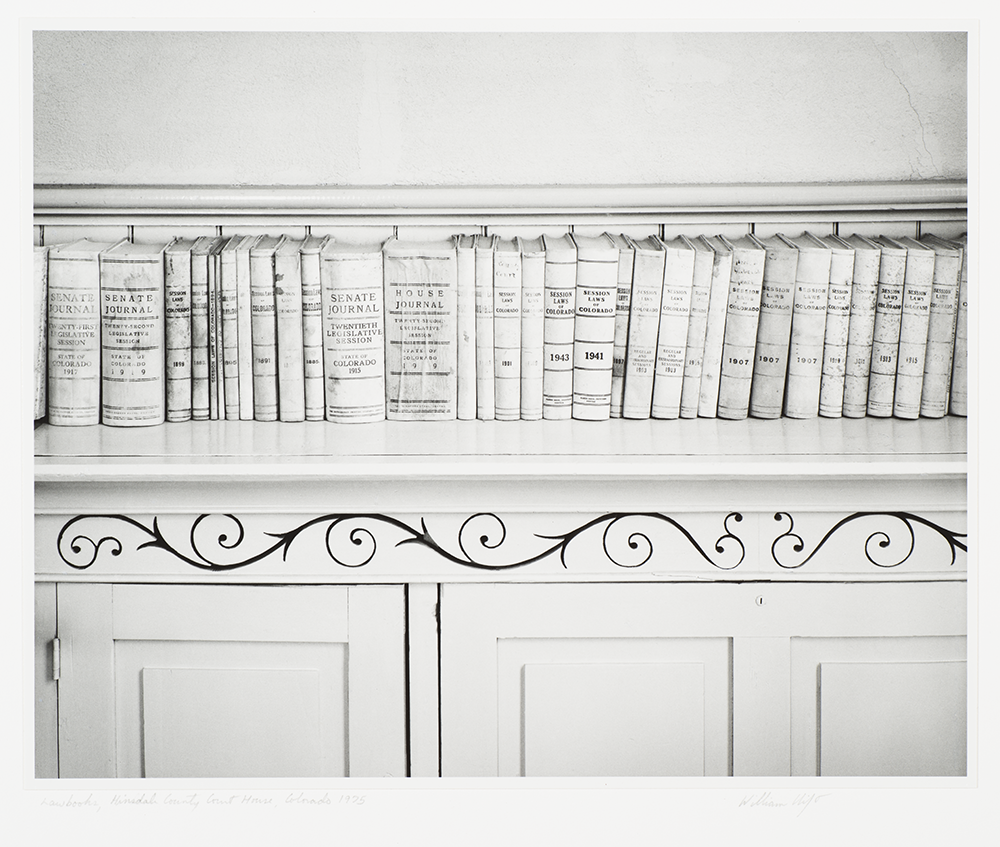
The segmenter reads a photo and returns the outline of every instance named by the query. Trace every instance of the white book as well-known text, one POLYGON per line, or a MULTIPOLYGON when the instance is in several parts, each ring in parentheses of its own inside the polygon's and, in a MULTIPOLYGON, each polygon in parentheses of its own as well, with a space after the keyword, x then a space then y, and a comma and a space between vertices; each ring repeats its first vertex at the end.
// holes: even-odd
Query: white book
POLYGON ((651 413, 653 418, 674 419, 680 416, 681 402, 685 369, 696 251, 690 240, 683 236, 663 242, 665 250, 665 265, 657 341, 656 365, 652 396, 651 413))
POLYGON ((219 416, 229 420, 239 420, 241 407, 239 372, 238 311, 237 250, 245 236, 233 236, 224 245, 220 253, 219 264, 220 315, 219 328, 222 339, 223 414, 219 416))
POLYGON ((917 419, 920 415, 935 263, 935 251, 926 245, 909 237, 897 239, 907 250, 907 257, 903 291, 903 301, 900 319, 900 330, 896 380, 893 404, 893 416, 905 419, 917 419))
POLYGON ((495 244, 494 261, 494 285, 493 300, 494 322, 495 414, 497 420, 507 421, 520 419, 520 374, 522 274, 520 248, 514 239, 498 239, 495 244))
POLYGON ((47 404, 46 392, 47 370, 47 314, 48 310, 47 297, 47 259, 48 247, 35 245, 33 251, 33 303, 32 316, 34 333, 33 342, 34 359, 33 363, 34 377, 34 420, 37 421, 45 417, 47 404))
POLYGON ((776 236, 760 239, 766 251, 750 399, 749 414, 755 418, 770 419, 780 418, 783 411, 796 272, 798 259, 798 249, 776 236))
POLYGON ((541 238, 531 239, 517 238, 521 254, 521 362, 520 415, 522 420, 541 420, 543 411, 543 351, 544 343, 545 251, 541 238))
POLYGON ((304 366, 302 308, 301 249, 303 241, 299 239, 287 239, 275 250, 275 297, 278 367, 278 394, 279 420, 287 422, 300 422, 305 420, 304 366))
POLYGON ((584 420, 606 420, 610 417, 612 372, 618 275, 619 250, 613 240, 605 234, 598 236, 585 236, 573 234, 572 238, 577 248, 577 275, 575 301, 572 418, 584 420))
POLYGON ((302 320, 305 420, 323 420, 326 415, 324 373, 324 355, 322 317, 322 290, 320 253, 330 236, 308 235, 304 241, 300 251, 302 294, 302 320))
POLYGON ((385 367, 385 328, 382 243, 348 244, 330 238, 320 251, 325 388, 325 416, 327 420, 342 423, 368 422, 384 420, 386 416, 385 367))
POLYGON ((236 292, 238 368, 239 420, 254 420, 252 312, 252 304, 250 274, 250 252, 253 246, 259 239, 260 235, 247 235, 242 238, 236 248, 236 292))
POLYGON ((495 348, 494 325, 494 256, 496 236, 477 235, 475 239, 475 299, 476 321, 476 372, 477 420, 495 420, 495 348))
POLYGON ((573 361, 577 258, 576 246, 569 234, 560 236, 542 235, 545 252, 544 285, 543 418, 550 420, 570 419, 572 415, 573 391, 573 361))
POLYGON ((766 251, 763 245, 750 234, 728 243, 733 256, 720 377, 718 416, 725 419, 743 419, 748 416, 766 251))
POLYGON ((964 234, 955 241, 962 247, 963 254, 959 293, 959 301, 957 318, 951 389, 949 403, 949 414, 967 416, 968 410, 968 388, 969 376, 968 353, 968 235, 964 234))
POLYGON ((166 417, 167 422, 178 422, 190 420, 192 416, 192 382, 191 361, 192 347, 191 324, 191 251, 194 244, 194 239, 177 239, 169 245, 164 254, 165 343, 166 417))
MULTIPOLYGON (((632 286, 629 299, 630 311, 628 320, 622 417, 632 419, 645 419, 650 417, 654 404, 654 379, 658 379, 658 341, 661 324, 661 308, 664 291, 664 275, 667 253, 661 241, 655 235, 639 240, 628 239, 633 249, 632 264, 632 286)), ((665 393, 661 382, 660 395, 665 393)), ((660 396, 660 406, 664 402, 660 396)))
POLYGON ((880 247, 868 238, 856 234, 844 239, 854 250, 854 262, 843 405, 843 416, 853 418, 864 417, 867 413, 869 380, 881 253, 880 247))
POLYGON ((715 254, 709 245, 699 237, 689 240, 695 251, 690 313, 685 351, 684 374, 681 397, 680 417, 689 419, 698 417, 698 412, 709 304, 715 254))
POLYGON ((819 415, 825 417, 841 417, 843 408, 852 288, 855 259, 855 249, 837 236, 828 236, 820 239, 832 249, 830 275, 820 394, 819 415))
POLYGON ((733 258, 732 252, 726 243, 718 237, 701 236, 700 240, 713 251, 714 256, 706 328, 698 411, 699 416, 713 418, 717 416, 724 337, 733 258))
POLYGON ((277 379, 278 361, 275 292, 274 259, 275 249, 284 241, 284 236, 262 236, 252 247, 250 253, 251 294, 252 310, 251 321, 252 329, 254 400, 254 419, 258 421, 278 421, 278 384, 277 379))
POLYGON ((458 399, 457 416, 459 420, 475 420, 477 414, 476 355, 476 308, 475 237, 469 235, 455 236, 457 263, 457 328, 458 336, 457 363, 458 399))
POLYGON ((618 286, 616 304, 615 331, 612 374, 611 418, 621 418, 624 396, 625 373, 634 261, 634 250, 629 239, 624 234, 609 234, 619 249, 618 286))
POLYGON ((924 417, 939 418, 947 414, 951 383, 956 334, 963 250, 955 243, 929 234, 922 237, 922 241, 934 250, 936 255, 925 362, 920 414, 924 417))
POLYGON ((884 236, 874 239, 881 249, 878 287, 874 322, 867 412, 868 416, 892 417, 898 354, 900 327, 907 253, 906 248, 893 239, 884 236))

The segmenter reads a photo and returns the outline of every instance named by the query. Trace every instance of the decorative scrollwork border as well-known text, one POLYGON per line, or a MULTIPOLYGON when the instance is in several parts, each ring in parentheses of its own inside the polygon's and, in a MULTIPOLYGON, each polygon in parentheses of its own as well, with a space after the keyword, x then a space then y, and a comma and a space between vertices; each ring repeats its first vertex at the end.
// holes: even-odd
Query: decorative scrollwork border
POLYGON ((886 517, 899 521, 907 531, 909 540, 904 555, 889 563, 878 560, 872 553, 873 544, 884 550, 891 546, 891 537, 885 529, 878 529, 869 534, 863 546, 865 555, 869 562, 877 567, 886 569, 899 567, 909 559, 913 552, 916 542, 914 523, 924 526, 939 534, 949 546, 951 557, 950 566, 955 564, 957 551, 968 552, 967 544, 959 540, 967 538, 966 534, 947 529, 925 518, 908 512, 894 511, 865 511, 853 513, 841 519, 826 533, 809 554, 796 564, 783 562, 778 551, 779 544, 785 539, 793 539, 792 552, 801 553, 805 548, 805 542, 794 530, 794 520, 788 512, 778 512, 774 514, 774 521, 788 521, 788 528, 774 540, 771 546, 771 556, 779 567, 789 570, 800 568, 810 561, 836 532, 846 525, 863 518, 886 517))
POLYGON ((148 537, 134 549, 160 549, 200 571, 224 572, 244 568, 280 552, 282 560, 286 560, 293 542, 311 527, 327 524, 324 540, 328 555, 339 566, 350 568, 364 567, 374 559, 380 542, 371 523, 397 529, 406 535, 393 546, 413 544, 425 547, 446 560, 460 566, 487 571, 503 571, 525 567, 558 553, 563 568, 568 569, 567 552, 573 541, 586 532, 605 523, 601 545, 608 561, 619 568, 640 568, 652 559, 655 548, 648 532, 638 528, 628 532, 623 545, 630 551, 639 551, 638 561, 631 561, 614 546, 614 532, 624 521, 637 519, 659 522, 675 528, 707 563, 720 570, 732 570, 743 563, 747 550, 730 525, 744 520, 739 512, 729 512, 723 520, 724 533, 713 543, 714 557, 704 550, 689 530, 671 516, 660 513, 606 513, 590 520, 568 532, 557 535, 532 534, 536 539, 553 542, 531 557, 510 561, 487 562, 480 552, 500 551, 509 536, 506 524, 497 514, 482 511, 466 518, 457 534, 458 553, 452 552, 434 538, 421 517, 419 530, 394 517, 375 513, 326 514, 308 520, 286 532, 265 532, 261 534, 276 541, 239 561, 225 562, 206 554, 199 532, 209 519, 225 519, 232 527, 214 537, 213 543, 223 551, 236 551, 247 541, 243 522, 233 514, 201 514, 193 520, 188 535, 189 553, 174 546, 161 531, 159 520, 154 516, 151 527, 131 517, 119 514, 78 515, 65 523, 58 535, 55 546, 63 563, 76 570, 86 570, 96 562, 103 547, 108 546, 111 556, 121 556, 125 546, 115 535, 104 535, 96 539, 77 529, 82 521, 105 520, 122 522, 148 537), (350 528, 346 539, 358 554, 352 558, 334 543, 337 528, 349 523, 360 523, 350 528))

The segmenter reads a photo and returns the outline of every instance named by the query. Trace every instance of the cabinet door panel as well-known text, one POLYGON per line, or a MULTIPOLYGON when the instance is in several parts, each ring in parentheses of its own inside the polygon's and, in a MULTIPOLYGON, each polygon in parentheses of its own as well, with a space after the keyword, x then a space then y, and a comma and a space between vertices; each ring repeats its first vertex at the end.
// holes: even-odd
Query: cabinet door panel
POLYGON ((70 647, 70 664, 60 683, 61 776, 145 776, 377 776, 406 774, 404 631, 403 595, 401 586, 284 587, 148 585, 64 585, 59 587, 59 631, 70 647))

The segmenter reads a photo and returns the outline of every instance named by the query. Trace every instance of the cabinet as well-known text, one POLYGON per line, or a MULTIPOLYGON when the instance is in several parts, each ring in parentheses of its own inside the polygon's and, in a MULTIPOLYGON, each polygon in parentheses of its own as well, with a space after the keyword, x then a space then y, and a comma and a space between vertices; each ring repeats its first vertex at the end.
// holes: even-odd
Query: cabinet
MULTIPOLYGON (((244 776, 706 776, 963 775, 966 771, 967 436, 964 418, 913 421, 874 419, 378 423, 362 426, 206 421, 142 429, 39 427, 35 431, 36 767, 37 777, 244 776)), ((688 229, 851 225, 852 231, 961 230, 965 203, 928 194, 901 204, 876 192, 869 202, 843 194, 818 189, 804 209, 744 199, 745 207, 673 210, 638 191, 632 207, 598 192, 585 209, 579 195, 565 191, 548 208, 455 209, 452 194, 436 210, 414 203, 404 216, 390 198, 372 195, 372 209, 335 210, 314 192, 269 206, 228 207, 209 191, 142 199, 83 188, 75 206, 40 190, 35 222, 54 237, 75 227, 122 227, 135 237, 158 228, 285 228, 510 232, 550 227, 688 229)))

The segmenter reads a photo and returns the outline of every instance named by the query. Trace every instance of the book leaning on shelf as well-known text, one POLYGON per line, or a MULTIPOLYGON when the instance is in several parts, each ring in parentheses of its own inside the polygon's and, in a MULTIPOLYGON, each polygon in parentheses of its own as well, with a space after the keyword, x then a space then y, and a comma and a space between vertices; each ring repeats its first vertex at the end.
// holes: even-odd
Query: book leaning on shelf
POLYGON ((932 235, 926 235, 920 240, 935 251, 935 257, 920 412, 923 417, 944 417, 948 409, 955 349, 962 262, 962 251, 959 245, 932 235))
POLYGON ((831 263, 819 404, 819 415, 826 417, 842 417, 849 328, 851 309, 851 291, 854 271, 855 255, 854 248, 836 236, 826 236, 821 239, 831 250, 831 263))
POLYGON ((907 255, 903 289, 903 299, 900 317, 900 325, 896 380, 893 402, 893 416, 901 418, 914 419, 920 416, 926 349, 930 316, 930 306, 934 272, 935 252, 928 246, 908 237, 897 239, 906 249, 907 255))
POLYGON ((168 245, 164 253, 165 351, 166 421, 179 422, 190 420, 192 416, 192 378, 191 361, 192 347, 191 324, 191 251, 195 241, 191 239, 178 239, 168 245))
POLYGON ((893 408, 905 271, 907 255, 906 248, 894 240, 885 236, 880 236, 873 240, 881 249, 878 287, 874 320, 868 393, 867 415, 877 417, 892 417, 893 408))
POLYGON ((687 346, 690 323, 697 250, 689 239, 682 235, 662 243, 665 250, 665 264, 657 340, 656 364, 651 402, 651 416, 655 418, 672 419, 680 417, 687 358, 687 346))
POLYGON ((702 238, 694 238, 689 241, 695 252, 690 310, 685 350, 684 372, 680 405, 680 418, 697 418, 700 398, 700 392, 709 304, 715 253, 702 238))
MULTIPOLYGON (((626 346, 621 417, 632 419, 645 419, 651 416, 657 360, 657 344, 661 315, 661 303, 663 294, 666 251, 657 237, 651 236, 639 240, 627 239, 633 250, 626 260, 631 259, 632 283, 629 299, 629 313, 626 325, 626 346)), ((618 302, 622 299, 619 293, 618 302)))
POLYGON ((279 420, 287 422, 300 422, 305 420, 305 376, 303 334, 301 251, 303 240, 286 238, 284 242, 276 248, 274 258, 275 298, 275 320, 278 363, 277 371, 279 420))
POLYGON ((965 233, 954 242, 962 247, 962 266, 960 279, 958 311, 957 315, 952 380, 949 403, 949 413, 961 416, 968 416, 968 384, 969 378, 968 347, 968 237, 965 233))
POLYGON ((612 389, 610 415, 613 419, 622 417, 624 390, 626 354, 628 343, 628 333, 634 264, 634 248, 630 239, 624 234, 609 234, 619 248, 618 279, 612 373, 612 389))
POLYGON ((855 250, 845 371, 844 395, 842 409, 843 416, 851 418, 864 417, 867 413, 869 382, 876 306, 880 271, 881 247, 864 236, 854 234, 843 240, 855 250))
POLYGON ((714 253, 705 336, 698 410, 699 417, 717 417, 722 356, 733 256, 728 243, 716 236, 711 237, 699 236, 702 243, 714 253))
POLYGON ((48 247, 35 245, 33 249, 33 298, 32 317, 34 333, 33 342, 34 402, 34 420, 37 422, 45 417, 47 408, 47 342, 46 338, 48 309, 47 299, 48 247))

